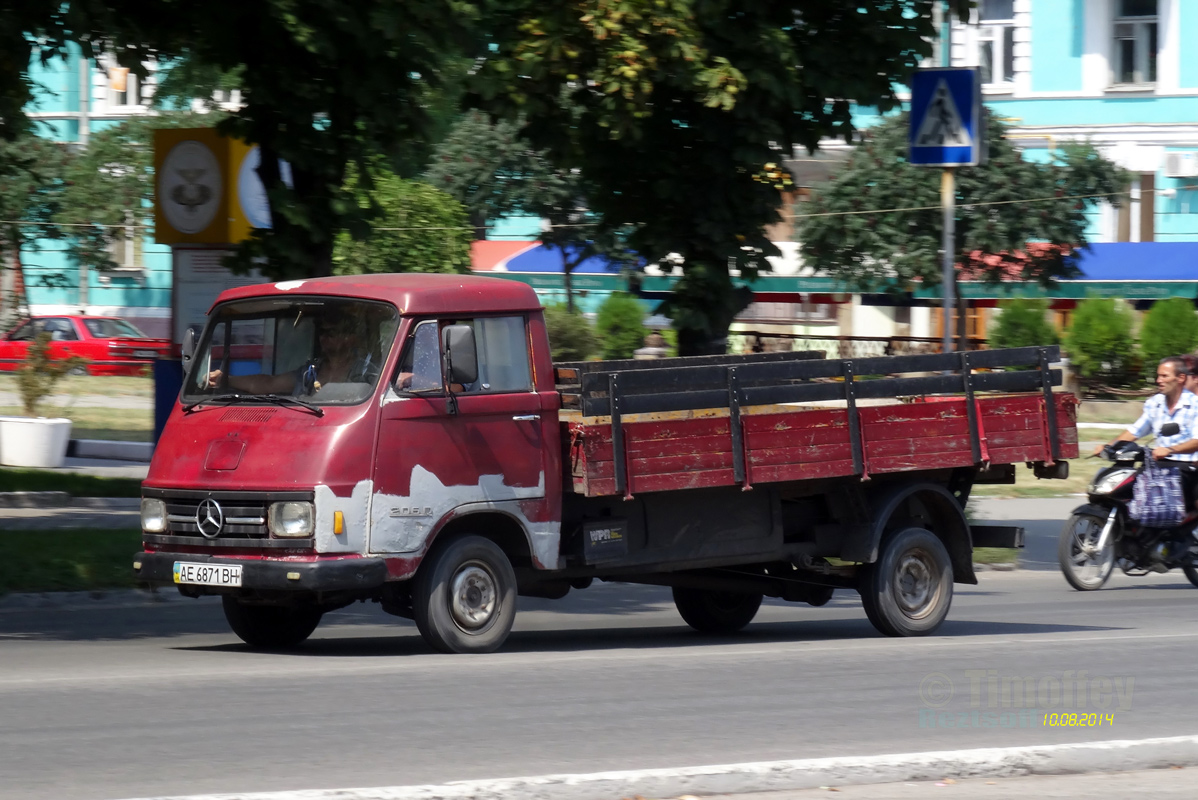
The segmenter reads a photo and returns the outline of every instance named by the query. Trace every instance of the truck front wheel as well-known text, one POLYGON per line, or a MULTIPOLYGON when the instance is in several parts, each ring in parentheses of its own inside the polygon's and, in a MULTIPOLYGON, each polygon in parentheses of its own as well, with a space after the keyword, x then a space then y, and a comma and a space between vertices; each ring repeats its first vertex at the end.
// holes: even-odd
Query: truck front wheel
POLYGON ((878 631, 889 636, 909 636, 928 635, 935 631, 947 616, 951 604, 953 573, 948 553, 940 539, 927 529, 913 527, 900 530, 883 539, 879 560, 862 568, 859 589, 868 618, 878 631))
POLYGON ((762 595, 758 594, 673 587, 673 598, 680 615, 689 626, 700 632, 714 634, 729 634, 737 632, 749 624, 755 616, 762 602, 762 595))
POLYGON ((278 649, 294 647, 307 639, 319 624, 323 611, 313 606, 291 607, 245 604, 227 595, 222 598, 225 616, 234 633, 252 648, 278 649))
POLYGON ((515 619, 517 590, 514 571, 505 553, 493 542, 475 534, 454 539, 434 548, 415 576, 412 595, 414 618, 420 633, 430 646, 444 653, 484 653, 496 651, 507 638, 515 619))

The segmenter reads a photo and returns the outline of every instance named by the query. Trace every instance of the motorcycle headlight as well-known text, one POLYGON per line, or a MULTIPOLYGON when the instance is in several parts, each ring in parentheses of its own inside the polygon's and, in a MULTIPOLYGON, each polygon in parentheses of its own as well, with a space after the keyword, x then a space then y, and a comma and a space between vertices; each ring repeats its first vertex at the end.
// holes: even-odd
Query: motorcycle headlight
POLYGON ((268 526, 271 534, 276 537, 293 538, 306 537, 312 535, 314 524, 314 515, 313 504, 306 502, 289 501, 272 503, 268 512, 268 526))
POLYGON ((144 532, 157 533, 165 531, 167 526, 166 511, 166 505, 163 500, 154 498, 142 498, 140 507, 141 527, 144 532))
POLYGON ((1108 474, 1095 482, 1089 488, 1089 493, 1094 494, 1108 494, 1112 492, 1125 481, 1134 474, 1135 470, 1119 470, 1108 474))

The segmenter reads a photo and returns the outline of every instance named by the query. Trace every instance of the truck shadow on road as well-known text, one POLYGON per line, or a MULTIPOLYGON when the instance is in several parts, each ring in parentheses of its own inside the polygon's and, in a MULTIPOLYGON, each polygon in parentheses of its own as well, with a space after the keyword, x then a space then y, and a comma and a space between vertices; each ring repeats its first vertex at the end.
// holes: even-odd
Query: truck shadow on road
MULTIPOLYGON (((890 639, 877 634, 865 618, 754 623, 737 635, 715 636, 700 634, 682 625, 619 627, 559 630, 529 630, 513 632, 498 654, 579 653, 619 650, 670 650, 701 646, 720 646, 752 649, 777 644, 809 645, 866 640, 918 646, 917 640, 890 639)), ((410 629, 401 629, 393 635, 371 636, 322 636, 319 628, 315 635, 299 647, 284 653, 296 657, 333 657, 356 658, 432 655, 432 650, 410 629)), ((957 638, 981 636, 1031 636, 1078 632, 1102 632, 1124 630, 1119 627, 1016 622, 959 621, 945 622, 936 638, 957 638)), ((255 653, 238 641, 221 644, 171 647, 177 651, 255 653)))

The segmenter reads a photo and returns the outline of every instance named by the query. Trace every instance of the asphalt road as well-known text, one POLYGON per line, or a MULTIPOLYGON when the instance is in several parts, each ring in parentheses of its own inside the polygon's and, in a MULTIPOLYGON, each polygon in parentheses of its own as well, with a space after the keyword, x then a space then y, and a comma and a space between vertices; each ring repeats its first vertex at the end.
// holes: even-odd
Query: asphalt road
POLYGON ((841 592, 823 609, 771 603, 739 638, 702 638, 683 626, 663 589, 603 584, 560 601, 523 600, 516 630, 502 653, 472 657, 431 654, 410 624, 363 604, 331 614, 309 642, 294 654, 252 653, 227 632, 218 604, 200 599, 122 606, 125 595, 63 607, 3 607, 0 619, 0 797, 67 800, 417 784, 515 776, 1180 735, 1198 733, 1192 710, 1194 664, 1198 662, 1198 592, 1179 573, 1132 580, 1118 574, 1101 593, 1077 594, 1054 572, 982 573, 979 587, 959 587, 950 618, 936 637, 899 640, 875 635, 853 593, 841 592), (1114 716, 1101 727, 1044 727, 1043 713, 1072 711, 1114 716))

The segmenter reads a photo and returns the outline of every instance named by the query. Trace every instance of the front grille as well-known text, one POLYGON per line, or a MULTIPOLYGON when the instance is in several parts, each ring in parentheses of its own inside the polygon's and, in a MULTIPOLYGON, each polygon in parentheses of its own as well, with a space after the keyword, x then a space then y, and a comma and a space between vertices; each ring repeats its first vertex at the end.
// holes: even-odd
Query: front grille
POLYGON ((230 501, 226 503, 219 503, 223 524, 219 533, 214 537, 204 537, 196 520, 201 500, 171 500, 167 499, 167 529, 171 535, 192 536, 204 538, 268 538, 267 519, 268 505, 264 502, 230 501))
POLYGON ((174 544, 192 543, 203 546, 273 547, 285 545, 292 548, 303 545, 293 541, 274 541, 270 539, 267 523, 268 509, 272 503, 287 501, 312 501, 313 495, 308 492, 258 492, 238 491, 216 492, 156 489, 145 487, 142 493, 147 497, 155 497, 165 501, 167 514, 167 531, 153 537, 174 544), (219 531, 212 535, 215 527, 211 522, 218 517, 221 523, 219 531), (201 531, 200 522, 206 522, 208 536, 201 531))

